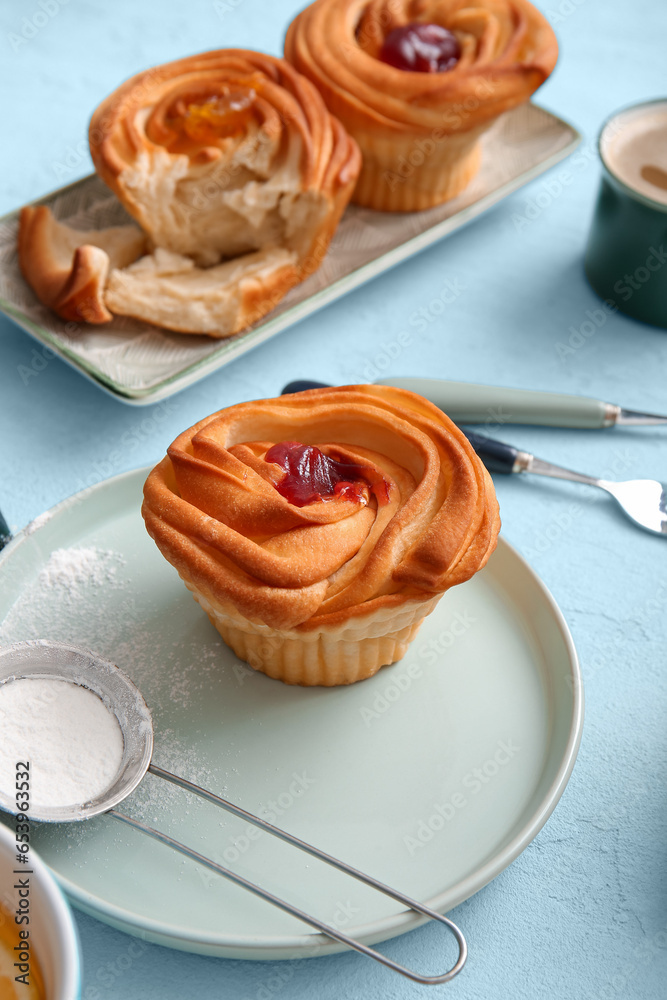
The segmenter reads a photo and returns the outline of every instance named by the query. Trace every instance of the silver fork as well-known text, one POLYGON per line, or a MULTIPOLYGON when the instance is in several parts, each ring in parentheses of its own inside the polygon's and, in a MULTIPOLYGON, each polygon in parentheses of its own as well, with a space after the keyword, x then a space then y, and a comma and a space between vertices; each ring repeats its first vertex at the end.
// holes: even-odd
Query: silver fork
POLYGON ((471 443, 490 471, 505 473, 529 473, 567 480, 601 488, 611 494, 629 518, 646 530, 667 537, 667 487, 657 480, 643 479, 624 481, 611 481, 591 476, 558 466, 499 441, 472 432, 464 431, 471 443))
POLYGON ((526 452, 519 452, 517 459, 520 468, 511 471, 526 472, 568 480, 598 487, 611 494, 630 519, 647 530, 667 537, 667 488, 657 480, 643 479, 624 481, 610 481, 593 477, 560 467, 542 460, 526 452))

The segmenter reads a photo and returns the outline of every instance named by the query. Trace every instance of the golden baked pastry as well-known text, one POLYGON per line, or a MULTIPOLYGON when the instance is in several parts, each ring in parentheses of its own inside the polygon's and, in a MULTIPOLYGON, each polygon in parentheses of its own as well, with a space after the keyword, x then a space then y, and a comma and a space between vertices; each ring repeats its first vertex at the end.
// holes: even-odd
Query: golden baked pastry
POLYGON ((364 165, 352 200, 359 204, 384 211, 411 211, 430 208, 459 194, 477 172, 480 159, 479 137, 499 115, 527 100, 553 70, 557 56, 557 42, 550 24, 528 0, 316 0, 291 23, 285 41, 285 57, 317 86, 329 108, 361 146, 364 165), (438 45, 448 58, 438 61, 438 45))
POLYGON ((136 260, 146 249, 146 235, 135 225, 119 226, 100 231, 80 231, 58 222, 46 206, 29 206, 22 209, 19 221, 18 246, 19 263, 24 276, 42 303, 51 308, 63 319, 93 323, 106 323, 112 318, 104 300, 104 292, 110 268, 122 268, 136 260))
POLYGON ((500 523, 492 480, 463 433, 434 405, 414 393, 384 386, 364 385, 310 391, 232 406, 210 416, 180 435, 146 480, 142 511, 148 531, 234 652, 257 670, 289 683, 330 686, 355 682, 402 657, 424 618, 447 589, 466 580, 483 567, 495 546, 500 523))
POLYGON ((355 184, 361 162, 358 147, 324 105, 319 92, 284 60, 246 50, 224 49, 185 58, 136 75, 111 94, 95 111, 90 122, 90 149, 97 171, 149 236, 158 253, 127 270, 112 272, 104 300, 112 312, 137 317, 175 330, 225 337, 237 332, 270 311, 288 290, 318 268, 355 184))

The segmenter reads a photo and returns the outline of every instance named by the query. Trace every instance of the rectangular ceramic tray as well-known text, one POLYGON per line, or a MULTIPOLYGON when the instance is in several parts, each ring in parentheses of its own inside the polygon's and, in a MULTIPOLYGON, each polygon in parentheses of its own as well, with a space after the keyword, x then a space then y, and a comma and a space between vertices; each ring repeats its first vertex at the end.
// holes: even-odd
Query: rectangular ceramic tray
MULTIPOLYGON (((573 127, 543 109, 528 103, 502 116, 484 138, 482 166, 475 180, 457 199, 420 213, 381 213, 356 206, 347 208, 321 268, 290 292, 276 309, 249 329, 227 340, 174 333, 131 318, 119 317, 102 326, 75 325, 61 320, 39 302, 20 274, 16 250, 18 210, 0 218, 0 309, 30 334, 107 391, 128 403, 143 405, 163 400, 220 368, 247 351, 457 229, 570 154, 582 138, 573 127)), ((95 174, 38 200, 50 207, 57 218, 79 229, 101 228, 129 221, 123 207, 95 174)))

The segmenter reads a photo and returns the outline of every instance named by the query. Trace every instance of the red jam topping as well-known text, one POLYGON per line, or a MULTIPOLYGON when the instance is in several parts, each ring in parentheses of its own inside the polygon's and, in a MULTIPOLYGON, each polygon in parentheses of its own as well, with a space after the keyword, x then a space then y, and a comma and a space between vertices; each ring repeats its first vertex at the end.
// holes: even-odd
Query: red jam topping
POLYGON ((325 501, 340 497, 364 504, 368 503, 370 492, 374 493, 380 504, 388 501, 388 484, 373 468, 332 458, 326 455, 316 447, 293 441, 274 444, 266 453, 265 461, 279 465, 286 474, 275 487, 282 496, 298 508, 319 501, 325 501))
POLYGON ((423 23, 412 23, 392 30, 386 37, 379 55, 380 60, 402 70, 431 73, 448 71, 457 64, 461 56, 461 48, 456 36, 440 25, 423 23))

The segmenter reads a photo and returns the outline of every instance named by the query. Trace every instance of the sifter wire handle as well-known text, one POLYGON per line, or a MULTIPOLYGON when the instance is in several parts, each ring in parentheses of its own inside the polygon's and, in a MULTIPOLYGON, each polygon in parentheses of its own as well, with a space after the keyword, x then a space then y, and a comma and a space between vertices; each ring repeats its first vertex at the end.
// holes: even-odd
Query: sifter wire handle
POLYGON ((426 985, 439 985, 450 981, 462 970, 467 957, 467 946, 463 934, 454 922, 426 906, 336 858, 205 789, 154 764, 149 764, 149 772, 189 791, 237 816, 400 902, 414 911, 445 925, 456 938, 459 950, 457 961, 447 972, 437 976, 426 976, 405 967, 291 904, 163 833, 114 809, 109 810, 107 814, 179 852, 315 928, 324 934, 373 959, 413 981, 426 985))

